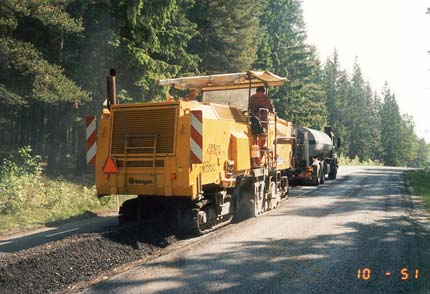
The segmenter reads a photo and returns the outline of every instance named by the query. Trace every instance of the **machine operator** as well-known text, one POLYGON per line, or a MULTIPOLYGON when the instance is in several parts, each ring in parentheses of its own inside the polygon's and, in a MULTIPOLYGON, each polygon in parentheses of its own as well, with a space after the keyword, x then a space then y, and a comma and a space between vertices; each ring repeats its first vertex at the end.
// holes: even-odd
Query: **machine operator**
POLYGON ((273 106, 270 100, 267 95, 264 87, 260 86, 256 88, 256 93, 251 96, 249 104, 250 113, 252 117, 256 117, 260 120, 261 126, 264 129, 255 136, 258 145, 262 149, 266 147, 268 122, 267 121, 268 112, 273 113, 273 106))
POLYGON ((273 106, 270 100, 265 92, 266 92, 265 88, 262 86, 260 86, 256 88, 256 93, 251 96, 250 99, 250 105, 249 103, 250 111, 252 116, 256 116, 261 119, 259 120, 266 121, 267 117, 267 111, 261 111, 260 113, 260 109, 266 109, 270 112, 273 112, 273 106))

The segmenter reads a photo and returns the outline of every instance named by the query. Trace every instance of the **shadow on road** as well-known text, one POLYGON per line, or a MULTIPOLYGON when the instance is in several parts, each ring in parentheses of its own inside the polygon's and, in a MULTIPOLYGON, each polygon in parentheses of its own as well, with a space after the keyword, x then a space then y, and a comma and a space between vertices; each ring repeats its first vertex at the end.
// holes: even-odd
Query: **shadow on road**
POLYGON ((133 286, 150 286, 163 285, 163 293, 189 292, 200 293, 215 291, 222 291, 234 293, 260 292, 281 293, 427 293, 430 288, 430 234, 410 217, 411 204, 403 183, 402 170, 373 169, 365 169, 337 185, 323 186, 302 197, 309 201, 309 206, 304 208, 283 209, 262 217, 273 220, 277 224, 285 220, 285 227, 297 225, 288 221, 296 217, 316 218, 319 223, 328 223, 335 217, 343 217, 344 222, 338 222, 339 229, 329 234, 320 232, 309 236, 289 236, 285 233, 281 239, 266 238, 255 241, 231 242, 222 252, 197 254, 167 262, 152 263, 144 267, 148 270, 160 268, 176 269, 165 275, 155 275, 143 280, 114 280, 106 281, 93 287, 93 291, 103 291, 109 289, 111 293, 124 291, 133 286), (313 199, 332 199, 325 205, 312 205, 313 199), (360 215, 357 221, 348 221, 348 215, 360 215), (369 271, 362 275, 365 268, 370 270, 369 280, 365 280, 369 271), (361 279, 357 277, 361 268, 361 279))

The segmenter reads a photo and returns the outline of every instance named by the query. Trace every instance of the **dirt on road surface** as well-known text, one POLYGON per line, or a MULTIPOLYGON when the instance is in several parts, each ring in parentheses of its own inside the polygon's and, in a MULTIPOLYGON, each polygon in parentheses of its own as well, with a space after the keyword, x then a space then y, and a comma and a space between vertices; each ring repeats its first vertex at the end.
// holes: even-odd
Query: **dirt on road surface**
POLYGON ((404 184, 403 170, 394 168, 362 167, 349 170, 350 175, 318 188, 301 188, 295 191, 297 195, 291 198, 279 209, 264 216, 233 225, 204 237, 178 242, 171 246, 171 252, 154 259, 122 274, 116 275, 83 291, 85 293, 202 293, 219 291, 235 293, 430 293, 430 235, 426 227, 429 221, 425 218, 417 219, 417 204, 412 200, 404 184))

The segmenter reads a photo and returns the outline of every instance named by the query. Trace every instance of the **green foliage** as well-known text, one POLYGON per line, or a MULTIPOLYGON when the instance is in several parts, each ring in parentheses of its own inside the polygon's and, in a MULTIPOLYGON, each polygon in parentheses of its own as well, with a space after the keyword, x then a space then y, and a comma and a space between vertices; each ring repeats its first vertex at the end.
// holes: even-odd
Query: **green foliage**
MULTIPOLYGON (((394 95, 386 84, 382 92, 383 98, 382 102, 377 94, 373 92, 369 84, 364 81, 359 64, 355 63, 353 75, 349 79, 346 72, 341 69, 338 60, 338 55, 336 50, 332 57, 327 60, 324 67, 323 80, 323 87, 329 115, 329 123, 338 136, 342 139, 342 145, 339 151, 349 158, 358 158, 360 162, 366 163, 375 161, 377 163, 381 162, 389 166, 405 166, 422 167, 425 163, 429 153, 424 140, 420 142, 414 131, 414 125, 411 117, 406 115, 402 117, 394 95)), ((343 164, 351 164, 347 158, 343 164)))
POLYGON ((82 101, 89 100, 89 95, 77 87, 75 83, 64 75, 62 68, 49 62, 42 56, 41 51, 46 51, 37 49, 32 43, 40 44, 39 40, 29 34, 32 28, 26 28, 25 25, 32 24, 36 27, 40 26, 40 29, 45 29, 47 34, 54 34, 76 33, 83 30, 81 22, 70 17, 66 10, 67 4, 72 1, 60 0, 52 1, 46 0, 32 1, 4 0, 0 9, 0 55, 4 57, 4 62, 0 66, 0 81, 4 80, 2 93, 18 93, 14 95, 1 95, 9 99, 1 99, 6 101, 15 100, 14 104, 19 104, 22 96, 50 103, 55 103, 61 101, 82 101), (14 76, 21 82, 17 83, 10 76, 14 76))
POLYGON ((383 164, 378 160, 374 160, 370 159, 364 160, 361 159, 357 156, 352 159, 342 154, 341 153, 338 157, 338 164, 341 166, 382 166, 383 164))
POLYGON ((198 56, 187 51, 188 42, 197 34, 195 25, 185 17, 185 11, 188 7, 189 2, 172 0, 158 1, 139 0, 137 1, 120 1, 111 8, 115 10, 115 20, 119 27, 119 32, 114 41, 118 52, 116 56, 118 66, 121 70, 119 74, 119 78, 123 77, 129 93, 138 101, 151 99, 165 91, 156 85, 156 80, 196 71, 198 56), (144 95, 148 97, 143 99, 144 95))
POLYGON ((267 36, 260 37, 259 47, 257 51, 257 59, 254 64, 259 67, 266 65, 266 69, 288 78, 287 85, 271 91, 271 98, 275 100, 276 109, 279 115, 297 125, 302 125, 320 129, 326 125, 327 113, 322 85, 322 73, 315 49, 305 43, 306 35, 300 0, 276 0, 274 1, 264 1, 264 7, 260 19, 260 25, 265 29, 261 32, 267 36), (270 63, 267 57, 270 52, 270 63))
POLYGON ((47 26, 67 32, 79 32, 83 30, 80 21, 70 18, 69 14, 65 11, 68 4, 72 2, 72 0, 36 0, 38 1, 30 0, 3 0, 0 9, 0 32, 7 32, 15 30, 18 26, 20 17, 30 17, 35 19, 47 26))
POLYGON ((349 119, 345 121, 346 127, 350 130, 348 138, 349 145, 348 156, 352 158, 357 156, 364 160, 370 159, 371 158, 376 159, 375 153, 379 142, 379 136, 380 128, 378 120, 378 113, 375 107, 375 101, 373 101, 373 94, 369 85, 364 82, 362 75, 361 69, 357 61, 355 62, 353 74, 351 80, 351 90, 346 107, 349 119))
POLYGON ((16 154, 4 159, 1 166, 0 179, 0 231, 12 228, 45 223, 68 218, 88 211, 92 211, 102 208, 95 196, 95 187, 84 187, 70 183, 61 178, 54 180, 46 178, 42 174, 42 165, 40 156, 32 156, 30 147, 25 147, 18 150, 16 154))
POLYGON ((413 188, 416 193, 424 199, 425 205, 427 209, 430 209, 430 168, 425 168, 427 169, 419 170, 411 170, 406 172, 405 174, 410 184, 413 188))
MULTIPOLYGON (((0 52, 8 56, 10 66, 26 77, 28 76, 32 81, 32 98, 38 100, 49 103, 66 102, 84 101, 89 99, 88 93, 81 90, 76 86, 74 82, 69 79, 63 74, 63 70, 59 66, 50 64, 42 58, 39 52, 31 44, 8 38, 0 38, 0 52)), ((18 97, 15 97, 16 103, 20 103, 18 97)))
POLYGON ((248 70, 254 61, 257 48, 256 43, 259 41, 264 42, 264 39, 258 39, 258 14, 259 16, 258 6, 255 5, 256 1, 244 0, 215 0, 211 1, 196 1, 192 7, 188 10, 188 16, 190 20, 197 25, 198 35, 196 35, 190 43, 189 50, 202 58, 199 67, 199 71, 205 73, 218 73, 235 72, 248 70))
POLYGON ((383 159, 386 165, 395 166, 401 165, 400 153, 401 149, 400 141, 399 141, 401 129, 401 117, 399 112, 399 108, 394 95, 390 91, 387 84, 383 92, 384 98, 383 103, 381 111, 381 139, 383 150, 383 159))
POLYGON ((328 123, 336 133, 336 135, 343 142, 339 150, 339 152, 346 154, 349 152, 348 130, 346 126, 349 116, 347 112, 348 98, 351 92, 351 87, 347 73, 341 69, 338 58, 338 52, 335 50, 332 57, 327 59, 324 67, 323 76, 323 87, 328 114, 328 123))

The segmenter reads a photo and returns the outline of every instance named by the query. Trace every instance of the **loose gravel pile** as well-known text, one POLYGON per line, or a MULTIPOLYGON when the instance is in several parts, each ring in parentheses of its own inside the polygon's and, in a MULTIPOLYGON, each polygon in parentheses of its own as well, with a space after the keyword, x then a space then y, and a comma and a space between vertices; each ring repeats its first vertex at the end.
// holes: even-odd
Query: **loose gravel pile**
POLYGON ((89 280, 122 264, 141 259, 154 254, 163 248, 176 241, 176 237, 171 232, 169 228, 151 225, 135 225, 125 228, 118 229, 99 234, 87 234, 77 235, 17 253, 0 256, 0 293, 46 293, 64 290, 73 284, 82 281, 89 280))

